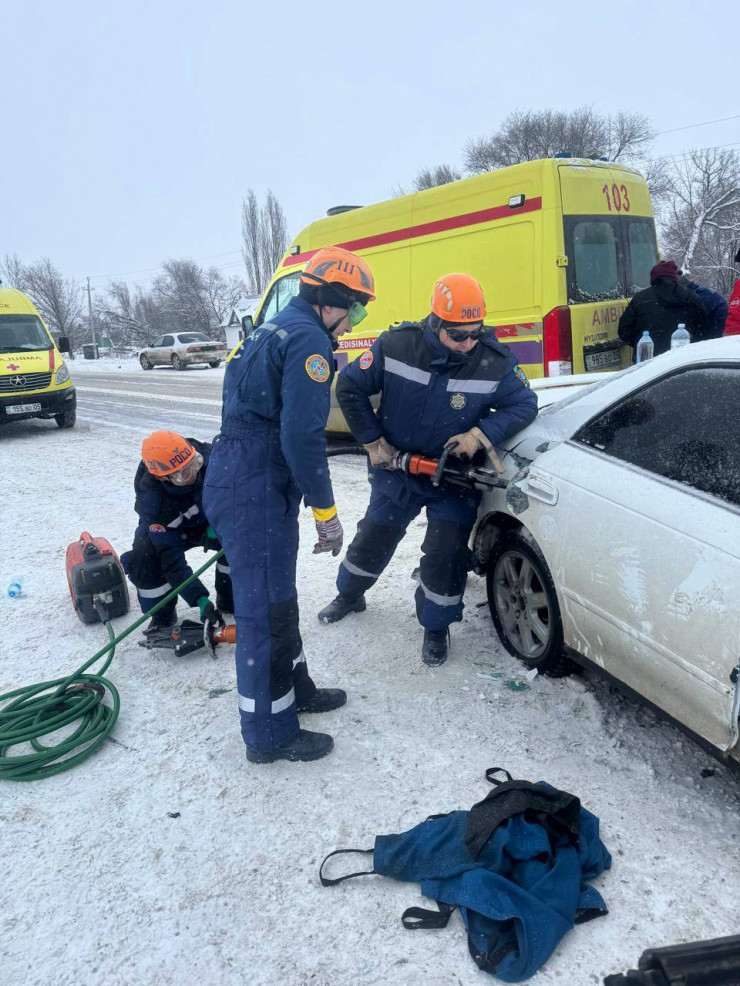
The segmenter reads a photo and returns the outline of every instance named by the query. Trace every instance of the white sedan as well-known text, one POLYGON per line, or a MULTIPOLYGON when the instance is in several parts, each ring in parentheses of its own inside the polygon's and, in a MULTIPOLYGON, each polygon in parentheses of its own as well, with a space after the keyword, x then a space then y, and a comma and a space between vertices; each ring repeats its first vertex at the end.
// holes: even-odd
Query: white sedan
POLYGON ((740 336, 687 346, 596 382, 546 406, 529 428, 511 437, 500 451, 508 485, 484 494, 475 535, 476 554, 487 579, 489 603, 495 628, 508 651, 542 673, 567 674, 570 657, 594 665, 668 715, 715 750, 739 761, 740 667, 740 336))

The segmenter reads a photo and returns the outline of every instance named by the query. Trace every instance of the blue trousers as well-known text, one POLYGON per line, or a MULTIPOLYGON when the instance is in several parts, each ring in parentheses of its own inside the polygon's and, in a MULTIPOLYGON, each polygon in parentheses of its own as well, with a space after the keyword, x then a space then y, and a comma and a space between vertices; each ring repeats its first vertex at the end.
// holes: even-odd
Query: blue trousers
POLYGON ((477 491, 449 488, 435 488, 426 480, 412 478, 403 473, 370 469, 371 498, 364 518, 359 522, 357 532, 340 566, 336 585, 339 592, 351 598, 359 596, 372 586, 390 561, 410 522, 426 507, 428 524, 422 547, 419 585, 416 591, 416 610, 420 624, 427 629, 441 630, 462 619, 463 597, 468 571, 468 540, 476 518, 480 495, 477 491))
POLYGON ((238 694, 242 736, 246 745, 257 752, 268 752, 297 735, 299 728, 296 704, 311 698, 317 689, 308 673, 299 630, 299 616, 295 581, 298 544, 298 510, 301 497, 281 450, 278 425, 256 418, 237 422, 227 420, 214 443, 204 486, 204 509, 223 546, 230 563, 237 631, 236 664, 238 694))

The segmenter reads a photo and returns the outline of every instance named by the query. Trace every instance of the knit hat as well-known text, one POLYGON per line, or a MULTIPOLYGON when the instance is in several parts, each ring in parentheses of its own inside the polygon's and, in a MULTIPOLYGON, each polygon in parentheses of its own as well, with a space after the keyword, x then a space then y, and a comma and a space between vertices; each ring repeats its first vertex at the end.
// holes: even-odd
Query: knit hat
POLYGON ((652 283, 659 278, 669 278, 677 281, 681 272, 674 261, 664 260, 655 265, 650 271, 650 282, 652 283))

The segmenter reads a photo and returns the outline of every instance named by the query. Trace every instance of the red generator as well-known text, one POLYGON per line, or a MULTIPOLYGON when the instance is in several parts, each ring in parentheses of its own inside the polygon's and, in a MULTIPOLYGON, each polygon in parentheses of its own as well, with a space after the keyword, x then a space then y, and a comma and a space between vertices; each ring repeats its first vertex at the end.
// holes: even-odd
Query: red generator
POLYGON ((83 532, 78 540, 70 544, 66 551, 66 570, 70 593, 75 610, 83 623, 89 624, 124 615, 129 611, 129 595, 125 574, 118 556, 108 541, 101 537, 93 538, 88 532, 83 532))

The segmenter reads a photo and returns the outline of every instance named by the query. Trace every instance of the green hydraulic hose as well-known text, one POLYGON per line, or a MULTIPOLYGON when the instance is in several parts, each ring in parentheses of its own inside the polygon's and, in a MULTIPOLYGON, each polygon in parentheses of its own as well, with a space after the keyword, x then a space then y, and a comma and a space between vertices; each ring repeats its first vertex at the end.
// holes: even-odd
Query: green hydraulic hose
POLYGON ((224 555, 221 549, 197 571, 173 590, 149 611, 115 637, 110 620, 104 621, 109 637, 108 643, 98 651, 69 676, 41 682, 0 695, 0 703, 13 699, 4 709, 0 704, 0 780, 30 781, 44 778, 66 771, 89 757, 109 736, 119 715, 120 701, 118 690, 104 675, 113 660, 116 645, 179 594, 181 590, 224 555), (58 744, 43 745, 39 738, 79 720, 79 726, 58 744), (11 757, 6 755, 11 746, 28 742, 36 752, 11 757), (89 667, 106 654, 107 658, 97 673, 85 673, 89 667), (102 703, 107 688, 111 696, 112 706, 102 703))

